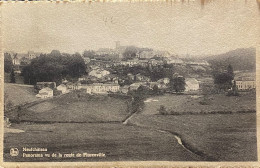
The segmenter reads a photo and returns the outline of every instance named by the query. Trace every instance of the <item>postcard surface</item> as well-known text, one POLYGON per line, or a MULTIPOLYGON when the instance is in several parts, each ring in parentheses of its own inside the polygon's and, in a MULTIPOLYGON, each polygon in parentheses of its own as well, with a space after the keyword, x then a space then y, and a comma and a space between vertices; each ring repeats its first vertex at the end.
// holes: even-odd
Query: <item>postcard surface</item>
POLYGON ((40 166, 67 165, 127 166, 184 165, 244 165, 249 166, 258 165, 259 154, 257 116, 257 73, 257 45, 259 45, 259 31, 260 1, 234 0, 193 0, 173 1, 71 2, 2 2, 0 6, 1 14, 0 30, 1 34, 1 111, 1 166, 6 167, 11 166, 42 165, 40 166))

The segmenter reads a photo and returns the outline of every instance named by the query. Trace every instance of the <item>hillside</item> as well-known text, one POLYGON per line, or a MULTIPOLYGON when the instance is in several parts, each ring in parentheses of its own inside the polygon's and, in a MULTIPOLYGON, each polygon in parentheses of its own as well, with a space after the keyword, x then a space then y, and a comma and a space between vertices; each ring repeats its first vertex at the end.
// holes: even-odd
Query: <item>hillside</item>
POLYGON ((233 67, 234 71, 243 71, 247 70, 251 71, 255 71, 256 65, 256 52, 255 48, 240 48, 242 49, 237 49, 223 54, 215 55, 206 57, 205 60, 206 60, 211 64, 213 69, 217 69, 219 68, 226 69, 226 68, 230 63, 233 67))
POLYGON ((12 106, 22 105, 23 104, 31 102, 38 100, 35 95, 33 86, 27 85, 23 85, 15 84, 5 83, 4 87, 5 97, 6 100, 4 101, 7 103, 11 103, 12 106))

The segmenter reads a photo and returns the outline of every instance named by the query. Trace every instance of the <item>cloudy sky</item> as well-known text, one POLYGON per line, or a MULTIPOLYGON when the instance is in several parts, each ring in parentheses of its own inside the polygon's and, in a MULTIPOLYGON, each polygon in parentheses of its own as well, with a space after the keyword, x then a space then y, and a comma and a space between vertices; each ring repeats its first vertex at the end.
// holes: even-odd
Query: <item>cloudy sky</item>
POLYGON ((195 0, 194 2, 155 2, 93 3, 16 3, 2 4, 2 23, 4 51, 26 52, 30 50, 42 52, 49 52, 53 49, 57 49, 63 52, 73 53, 78 52, 82 53, 86 49, 95 49, 106 47, 111 48, 115 48, 115 41, 120 41, 122 45, 135 45, 141 47, 149 47, 160 50, 167 50, 176 54, 205 55, 222 53, 239 48, 255 47, 259 39, 258 29, 260 12, 256 0, 222 0, 212 1, 202 6, 200 2, 195 0))

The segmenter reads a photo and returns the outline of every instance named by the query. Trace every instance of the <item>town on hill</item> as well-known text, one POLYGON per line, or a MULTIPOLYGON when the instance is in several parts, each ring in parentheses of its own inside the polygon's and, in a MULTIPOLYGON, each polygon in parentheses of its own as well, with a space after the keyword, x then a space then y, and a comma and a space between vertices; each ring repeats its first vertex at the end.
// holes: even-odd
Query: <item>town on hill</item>
MULTIPOLYGON (((73 90, 84 90, 88 93, 103 93, 114 92, 125 94, 130 90, 135 90, 142 85, 148 89, 158 88, 161 92, 197 92, 205 89, 205 86, 209 87, 210 85, 215 88, 232 89, 231 84, 226 87, 225 84, 236 81, 236 86, 238 90, 248 90, 255 89, 255 76, 254 68, 248 64, 244 63, 244 66, 237 66, 236 55, 232 54, 232 58, 221 56, 212 58, 181 58, 177 55, 172 54, 166 51, 155 51, 150 48, 140 48, 133 46, 121 46, 119 41, 117 41, 114 49, 106 48, 101 48, 96 51, 90 50, 83 51, 83 54, 78 53, 72 54, 62 53, 57 50, 53 50, 50 54, 37 53, 30 51, 26 54, 21 54, 13 52, 5 52, 5 82, 16 83, 30 85, 34 85, 39 98, 51 97, 54 95, 63 94, 73 90), (229 66, 230 72, 231 78, 224 74, 229 66), (222 58, 223 62, 218 58, 222 58)), ((251 58, 247 58, 253 66, 255 57, 251 58)), ((255 56, 251 49, 249 55, 255 56)), ((243 57, 239 55, 240 61, 243 57)))

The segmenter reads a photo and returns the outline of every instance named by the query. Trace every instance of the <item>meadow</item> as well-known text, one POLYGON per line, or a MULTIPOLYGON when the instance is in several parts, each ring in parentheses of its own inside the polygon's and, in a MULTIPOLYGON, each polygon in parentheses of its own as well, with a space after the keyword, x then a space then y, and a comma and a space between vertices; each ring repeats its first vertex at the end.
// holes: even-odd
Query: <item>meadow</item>
POLYGON ((127 99, 99 95, 91 96, 81 92, 74 92, 63 95, 39 103, 22 110, 21 120, 20 124, 12 123, 11 128, 25 131, 18 133, 5 132, 4 137, 4 157, 5 161, 136 161, 147 161, 151 160, 172 161, 257 161, 256 130, 255 95, 250 93, 245 93, 239 97, 230 97, 223 95, 208 95, 206 98, 202 95, 171 95, 157 96, 147 99, 143 111, 135 114, 130 118, 126 124, 122 122, 129 114, 127 108, 129 103, 127 99), (85 152, 92 153, 97 153, 101 152, 106 154, 106 158, 36 158, 10 157, 9 151, 11 147, 17 147, 19 150, 23 147, 37 147, 48 148, 48 153, 81 153, 85 152), (159 114, 158 110, 161 105, 173 109, 183 115, 163 115, 159 114), (227 112, 233 110, 232 114, 228 113, 221 114, 213 113, 215 110, 227 112), (248 110, 250 112, 240 113, 236 111, 248 110), (206 104, 201 104, 205 99, 210 102, 206 104), (209 112, 207 114, 201 113, 203 111, 209 112))
POLYGON ((227 96, 224 94, 200 95, 179 95, 167 94, 162 96, 158 96, 152 97, 145 103, 145 107, 142 114, 148 114, 150 115, 155 114, 159 114, 158 110, 162 104, 170 113, 168 114, 200 114, 207 113, 205 114, 218 113, 229 113, 252 112, 256 112, 256 97, 255 93, 248 92, 250 93, 245 92, 240 94, 240 96, 227 96))
POLYGON ((42 102, 22 111, 21 120, 33 122, 84 122, 88 123, 97 122, 121 122, 129 114, 127 110, 127 100, 120 99, 102 95, 98 95, 92 96, 82 92, 72 92, 67 94, 42 102))
POLYGON ((187 148, 196 153, 210 160, 215 161, 257 161, 256 130, 256 113, 241 113, 239 114, 220 114, 198 115, 148 115, 142 114, 134 115, 128 123, 130 125, 135 125, 140 127, 153 129, 158 130, 163 130, 173 134, 177 134, 183 141, 187 148))
POLYGON ((21 85, 17 84, 5 83, 4 86, 5 100, 6 98, 5 102, 9 102, 14 106, 20 105, 31 102, 39 100, 36 98, 36 94, 34 91, 34 87, 30 85, 21 85))
POLYGON ((4 151, 4 161, 23 161, 21 162, 29 161, 31 162, 36 161, 115 161, 146 161, 150 160, 179 161, 194 161, 203 160, 203 158, 186 150, 180 146, 172 135, 163 133, 158 131, 139 127, 113 123, 66 123, 44 124, 38 124, 23 123, 19 124, 13 124, 13 128, 21 129, 25 131, 24 133, 13 134, 11 133, 5 134, 4 151), (20 152, 23 153, 59 153, 63 154, 74 153, 102 153, 106 154, 106 158, 29 158, 25 158, 20 155, 16 157, 11 157, 9 151, 11 147, 16 147, 21 151, 23 147, 36 147, 47 148, 48 152, 20 152))

